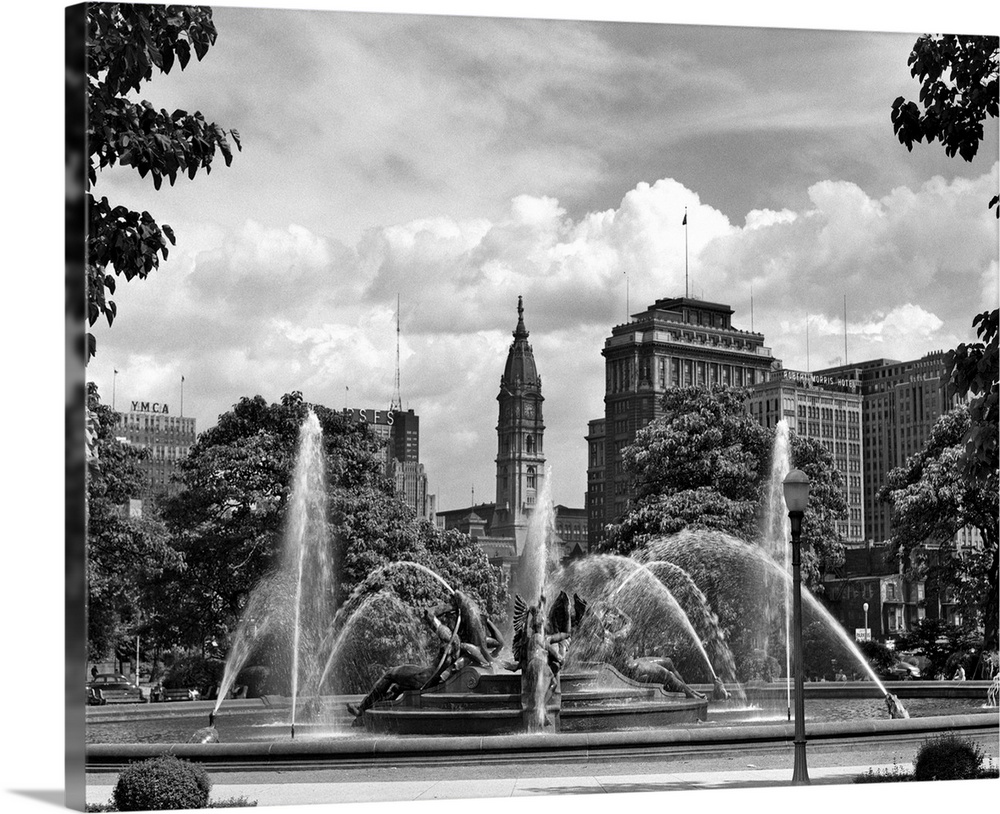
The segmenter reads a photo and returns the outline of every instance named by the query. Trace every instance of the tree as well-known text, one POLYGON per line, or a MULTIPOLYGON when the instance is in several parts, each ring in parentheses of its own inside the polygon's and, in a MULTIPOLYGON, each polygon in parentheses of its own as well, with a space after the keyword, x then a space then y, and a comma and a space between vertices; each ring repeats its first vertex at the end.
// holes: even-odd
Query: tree
MULTIPOLYGON (((1000 49, 1000 38, 988 36, 930 35, 926 33, 916 41, 908 61, 912 76, 921 82, 920 106, 899 96, 893 103, 891 118, 897 139, 911 151, 915 142, 939 140, 950 158, 959 155, 966 161, 973 161, 984 134, 983 121, 998 116, 998 53, 1000 49)), ((993 196, 989 207, 998 207, 996 216, 1000 219, 1000 196, 993 196)))
POLYGON ((194 644, 214 635, 223 637, 234 631, 253 589, 278 572, 300 427, 312 408, 322 427, 327 480, 328 526, 336 577, 331 587, 333 604, 340 607, 364 585, 357 602, 383 589, 398 589, 402 602, 425 603, 435 579, 383 570, 390 564, 406 560, 439 572, 451 585, 472 591, 487 609, 496 613, 504 601, 498 569, 491 568, 482 549, 463 535, 442 532, 419 520, 393 491, 393 486, 384 474, 384 446, 365 423, 351 424, 342 414, 305 402, 298 392, 283 396, 280 403, 269 404, 261 397, 243 398, 210 429, 202 433, 182 467, 183 490, 165 504, 165 517, 188 566, 183 578, 162 586, 162 595, 170 598, 172 610, 167 616, 178 641, 194 644))
MULTIPOLYGON (((911 74, 921 82, 920 106, 899 96, 893 104, 891 118, 897 138, 911 151, 915 142, 939 140, 950 158, 958 154, 966 161, 973 161, 984 134, 983 121, 998 117, 998 66, 1000 62, 1000 38, 991 36, 922 35, 916 42, 909 59, 911 74)), ((966 435, 963 463, 970 478, 988 479, 998 471, 998 381, 1000 374, 998 359, 998 309, 978 314, 973 320, 980 342, 961 345, 945 355, 950 395, 973 396, 970 407, 972 421, 966 435)), ((1000 219, 1000 198, 993 196, 989 205, 1000 219)))
MULTIPOLYGON (((180 641, 194 644, 232 629, 251 590, 279 564, 286 506, 290 493, 300 428, 311 406, 297 392, 283 396, 280 403, 268 404, 261 396, 243 398, 211 428, 202 433, 181 466, 180 479, 185 488, 164 503, 164 517, 189 568, 181 581, 162 586, 162 594, 172 596, 173 609, 170 614, 180 641)), ((350 425, 342 416, 317 404, 314 408, 322 426, 329 485, 339 489, 386 488, 381 467, 381 444, 364 425, 350 425)))
POLYGON ((979 343, 963 344, 945 354, 945 362, 949 377, 949 395, 964 398, 970 395, 969 406, 970 423, 963 440, 962 466, 968 478, 985 482, 996 476, 1000 463, 998 452, 998 428, 1000 421, 1000 350, 998 346, 998 309, 981 313, 974 318, 973 323, 980 339, 979 343))
POLYGON ((924 678, 932 678, 940 672, 951 678, 947 669, 949 660, 955 653, 964 653, 981 642, 968 625, 954 625, 942 619, 928 617, 920 620, 912 629, 901 634, 896 641, 896 650, 914 652, 927 658, 930 663, 923 671, 924 678))
POLYGON ((819 441, 790 433, 791 467, 801 469, 810 479, 809 500, 802 524, 801 549, 801 566, 804 583, 815 593, 822 593, 823 578, 826 573, 839 567, 844 561, 844 542, 836 525, 847 515, 847 504, 844 495, 842 478, 831 453, 819 441))
POLYGON ((94 439, 87 475, 88 526, 87 531, 87 596, 88 648, 93 657, 103 656, 113 651, 118 643, 139 633, 146 622, 142 599, 145 588, 165 574, 178 572, 184 567, 180 556, 170 545, 163 523, 151 517, 130 517, 127 510, 130 498, 138 498, 141 491, 142 473, 139 464, 146 452, 116 440, 113 434, 119 415, 101 402, 96 385, 91 382, 88 386, 88 407, 92 420, 94 439))
POLYGON ((667 391, 663 398, 665 415, 638 432, 634 443, 623 451, 624 465, 630 476, 633 497, 628 510, 619 523, 610 528, 606 548, 617 553, 629 553, 651 537, 673 533, 690 526, 727 532, 746 540, 754 537, 762 482, 770 450, 771 434, 751 417, 745 407, 746 390, 715 385, 710 389, 695 387, 677 388, 667 391))
POLYGON ((996 473, 984 479, 967 477, 962 466, 964 443, 971 421, 969 408, 959 407, 941 417, 932 430, 924 449, 890 472, 885 485, 879 492, 879 499, 892 506, 892 534, 889 541, 893 555, 902 561, 905 567, 926 570, 932 579, 954 590, 958 603, 967 619, 980 619, 984 626, 987 647, 996 648, 997 639, 998 571, 998 481, 996 473), (978 530, 982 543, 978 550, 964 551, 955 548, 958 531, 968 526, 978 530), (927 546, 937 550, 933 562, 921 556, 927 546))
MULTIPOLYGON (((774 443, 774 432, 757 423, 746 408, 747 390, 717 385, 709 389, 694 387, 671 389, 663 396, 665 415, 637 433, 636 441, 622 453, 631 480, 634 497, 623 519, 610 529, 607 547, 617 553, 629 554, 653 538, 691 528, 724 532, 745 541, 760 541, 762 508, 774 443)), ((803 524, 803 575, 807 585, 820 590, 823 572, 840 564, 843 546, 836 524, 847 512, 841 479, 832 456, 818 441, 791 435, 791 463, 811 477, 810 501, 803 524)))
MULTIPOLYGON (((88 221, 86 273, 88 321, 91 326, 103 315, 111 325, 118 310, 110 296, 115 293, 117 277, 144 279, 168 257, 168 242, 173 245, 176 238, 168 225, 160 226, 147 211, 139 213, 90 193, 97 180, 97 171, 118 164, 133 167, 144 179, 148 174, 158 190, 166 177, 172 186, 180 172, 193 179, 200 168, 209 174, 217 149, 228 167, 233 158, 228 136, 242 150, 238 132, 206 121, 200 112, 156 110, 148 101, 134 101, 128 97, 152 77, 154 68, 167 74, 177 63, 183 71, 194 54, 200 61, 217 39, 211 8, 107 3, 92 3, 87 6, 86 64, 87 82, 87 150, 89 161, 85 199, 88 221)), ((96 352, 95 338, 87 333, 88 358, 96 352)))

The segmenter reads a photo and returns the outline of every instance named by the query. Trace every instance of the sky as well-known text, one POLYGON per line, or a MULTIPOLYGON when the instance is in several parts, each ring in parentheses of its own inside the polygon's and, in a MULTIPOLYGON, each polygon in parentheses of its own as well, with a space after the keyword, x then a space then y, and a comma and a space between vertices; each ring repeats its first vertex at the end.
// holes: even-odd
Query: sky
POLYGON ((918 31, 898 33, 214 7, 219 39, 203 61, 149 82, 140 94, 159 108, 199 110, 210 120, 239 131, 243 147, 231 165, 157 191, 127 167, 100 172, 94 193, 152 215, 178 235, 168 261, 147 279, 119 286, 115 325, 96 329, 99 352, 87 371, 106 400, 125 410, 132 399, 167 402, 175 415, 182 407, 204 431, 244 395, 275 401, 291 390, 327 407, 387 408, 394 393, 398 301, 401 398, 420 418, 422 459, 439 509, 457 508, 495 495, 497 392, 521 297, 545 399, 545 444, 555 503, 584 506, 587 420, 603 415, 603 343, 613 327, 659 298, 684 295, 687 262, 690 295, 733 306, 735 327, 758 330, 785 367, 809 371, 844 362, 855 361, 883 357, 907 360, 972 339, 971 316, 998 303, 997 221, 986 205, 998 187, 997 119, 972 163, 946 157, 939 144, 903 148, 893 135, 889 112, 896 96, 919 96, 906 62, 918 31))

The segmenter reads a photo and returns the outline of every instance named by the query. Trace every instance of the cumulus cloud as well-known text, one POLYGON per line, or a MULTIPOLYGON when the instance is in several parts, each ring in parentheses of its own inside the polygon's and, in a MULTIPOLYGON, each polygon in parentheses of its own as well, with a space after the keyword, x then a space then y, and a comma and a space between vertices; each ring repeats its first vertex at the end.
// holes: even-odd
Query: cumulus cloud
POLYGON ((271 399, 296 389, 329 406, 386 406, 392 396, 396 345, 396 296, 400 295, 400 352, 403 401, 422 417, 422 455, 443 509, 464 501, 472 482, 483 499, 493 492, 497 384, 516 319, 517 296, 524 296, 525 317, 544 384, 550 457, 558 502, 583 505, 586 424, 603 410, 603 341, 612 327, 658 298, 683 295, 687 265, 692 295, 733 305, 737 327, 754 327, 789 368, 817 368, 843 360, 845 336, 851 361, 880 357, 907 359, 971 338, 971 316, 997 299, 996 221, 983 204, 997 178, 997 168, 970 182, 933 179, 917 189, 899 188, 877 199, 849 181, 821 181, 808 188, 809 206, 799 211, 751 210, 740 227, 675 179, 638 184, 613 208, 572 219, 554 197, 522 195, 513 198, 505 215, 493 220, 433 216, 370 230, 352 247, 299 226, 269 227, 250 220, 231 234, 205 230, 152 279, 131 286, 121 320, 107 336, 114 349, 98 357, 93 376, 108 383, 111 366, 119 370, 119 392, 150 398, 176 390, 180 374, 188 377, 188 412, 196 410, 203 428, 241 396, 259 392, 271 399))

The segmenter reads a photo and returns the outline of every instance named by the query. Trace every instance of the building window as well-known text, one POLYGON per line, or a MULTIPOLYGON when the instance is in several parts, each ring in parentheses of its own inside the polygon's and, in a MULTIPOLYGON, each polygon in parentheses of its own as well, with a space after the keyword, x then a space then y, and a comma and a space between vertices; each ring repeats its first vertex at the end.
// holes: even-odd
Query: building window
POLYGON ((532 489, 536 489, 536 468, 533 466, 529 466, 527 469, 527 488, 532 489))

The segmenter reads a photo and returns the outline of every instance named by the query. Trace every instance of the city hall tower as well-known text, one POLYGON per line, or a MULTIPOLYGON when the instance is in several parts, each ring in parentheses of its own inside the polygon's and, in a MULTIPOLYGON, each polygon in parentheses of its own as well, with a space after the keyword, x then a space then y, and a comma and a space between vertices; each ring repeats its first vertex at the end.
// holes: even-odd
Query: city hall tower
POLYGON ((543 486, 545 461, 543 442, 544 430, 541 385, 523 317, 523 302, 518 296, 518 321, 508 353, 498 395, 499 415, 497 428, 498 446, 496 461, 496 506, 492 532, 494 536, 514 538, 517 556, 523 554, 531 515, 543 486))

